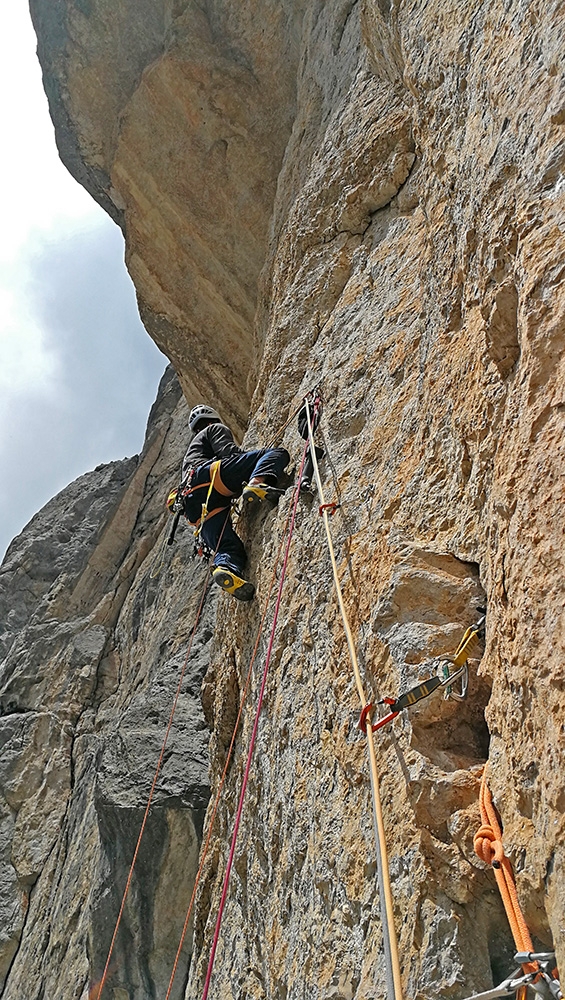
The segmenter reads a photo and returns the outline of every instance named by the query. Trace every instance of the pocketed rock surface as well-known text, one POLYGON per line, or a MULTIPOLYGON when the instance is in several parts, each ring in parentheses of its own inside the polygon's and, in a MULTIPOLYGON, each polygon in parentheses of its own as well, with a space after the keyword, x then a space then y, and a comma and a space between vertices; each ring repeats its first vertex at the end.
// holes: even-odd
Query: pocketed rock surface
MULTIPOLYGON (((524 913, 536 946, 553 947, 565 970, 563 623, 563 239, 565 184, 564 4, 493 0, 468 6, 445 0, 205 3, 33 2, 39 50, 62 158, 124 228, 128 260, 148 329, 173 361, 189 405, 201 398, 216 406, 253 447, 284 439, 296 469, 302 449, 294 422, 280 430, 310 388, 320 386, 325 406, 320 429, 325 497, 341 504, 331 520, 342 585, 370 698, 396 695, 441 670, 441 660, 486 608, 486 638, 471 661, 468 698, 460 703, 436 693, 375 735, 404 990, 407 1000, 467 997, 496 985, 513 970, 514 943, 492 874, 473 853, 480 776, 486 763, 524 913)), ((10 549, 3 570, 9 627, 1 676, 5 850, 0 905, 7 915, 0 944, 5 998, 85 1000, 100 978, 158 747, 204 569, 191 561, 189 531, 168 556, 158 594, 150 573, 164 536, 162 503, 186 442, 186 406, 168 375, 142 457, 91 473, 76 548, 61 554, 67 520, 84 491, 75 483, 40 514, 10 549)), ((386 991, 366 751, 317 498, 301 497, 269 677, 210 991, 211 1000, 378 1000, 386 991)), ((208 790, 217 788, 292 498, 290 487, 276 507, 243 513, 239 523, 258 597, 247 607, 224 595, 208 607, 194 666, 107 988, 113 1000, 164 996, 194 872, 208 790)), ((271 603, 212 840, 175 996, 201 996, 272 616, 271 603)))

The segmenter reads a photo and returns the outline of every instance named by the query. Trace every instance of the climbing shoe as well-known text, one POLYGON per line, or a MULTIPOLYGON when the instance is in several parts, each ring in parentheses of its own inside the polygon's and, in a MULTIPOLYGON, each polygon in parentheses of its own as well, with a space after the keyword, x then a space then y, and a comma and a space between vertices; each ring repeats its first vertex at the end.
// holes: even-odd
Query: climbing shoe
POLYGON ((236 598, 241 601, 249 601, 253 598, 255 591, 254 585, 246 581, 238 576, 231 570, 221 566, 213 568, 212 575, 213 581, 222 589, 236 598))
POLYGON ((267 484, 258 484, 256 485, 248 485, 244 488, 242 496, 245 506, 256 506, 266 500, 277 503, 283 491, 267 484))

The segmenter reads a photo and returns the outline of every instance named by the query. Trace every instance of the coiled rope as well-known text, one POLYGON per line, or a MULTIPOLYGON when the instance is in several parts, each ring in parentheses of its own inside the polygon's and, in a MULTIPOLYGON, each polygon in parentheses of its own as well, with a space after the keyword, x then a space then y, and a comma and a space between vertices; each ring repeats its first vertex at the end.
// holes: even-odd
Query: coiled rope
MULTIPOLYGON (((402 1000, 402 989, 397 939, 394 921, 393 905, 378 776, 376 756, 371 725, 366 725, 366 734, 370 765, 371 785, 379 890, 381 902, 381 918, 386 970, 388 1000, 402 1000)), ((317 460, 313 435, 313 424, 308 397, 304 402, 308 425, 308 439, 320 503, 320 513, 323 519, 329 550, 337 598, 347 641, 348 648, 362 710, 366 709, 368 705, 359 668, 355 645, 344 603, 342 590, 339 578, 328 517, 328 509, 335 506, 326 504, 317 460)), ((366 717, 370 722, 371 711, 367 710, 366 717)))
MULTIPOLYGON (((485 766, 481 782, 479 799, 482 824, 474 838, 474 849, 479 858, 492 867, 518 952, 532 952, 534 949, 528 928, 520 906, 511 861, 505 854, 502 839, 502 830, 487 782, 487 766, 485 766)), ((531 973, 539 970, 539 964, 535 962, 522 964, 523 973, 531 973)), ((526 997, 526 988, 522 986, 518 992, 518 997, 526 997)))
POLYGON ((237 810, 218 912, 202 997, 202 1000, 206 1000, 209 990, 227 895, 229 886, 230 876, 234 858, 246 790, 249 778, 258 729, 261 710, 264 697, 283 591, 300 492, 300 484, 308 447, 306 442, 303 454, 294 495, 291 518, 279 583, 272 625, 255 716, 237 810))

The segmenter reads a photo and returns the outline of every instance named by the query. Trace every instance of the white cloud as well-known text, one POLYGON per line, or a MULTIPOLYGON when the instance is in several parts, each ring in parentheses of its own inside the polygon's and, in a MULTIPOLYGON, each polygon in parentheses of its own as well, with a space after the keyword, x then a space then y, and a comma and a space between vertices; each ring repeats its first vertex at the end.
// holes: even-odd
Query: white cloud
POLYGON ((0 13, 0 36, 4 42, 0 64, 0 93, 2 97, 2 137, 3 151, 0 163, 0 177, 2 236, 0 243, 0 261, 8 261, 40 233, 71 222, 95 225, 101 211, 82 187, 72 180, 60 163, 55 145, 53 128, 48 111, 47 99, 42 89, 41 70, 35 52, 36 40, 26 2, 19 0, 3 4, 0 13))
POLYGON ((0 173, 0 557, 11 538, 47 500, 79 474, 103 462, 133 454, 141 448, 146 419, 165 361, 148 337, 139 321, 134 293, 123 263, 123 243, 120 231, 69 174, 59 160, 35 51, 36 41, 25 0, 0 4, 0 37, 3 43, 0 64, 0 93, 3 146, 0 173))
POLYGON ((14 274, 12 281, 9 286, 5 276, 0 268, 0 393, 4 399, 15 392, 30 390, 41 391, 48 395, 58 367, 57 359, 52 349, 47 345, 44 332, 29 307, 28 295, 23 278, 25 272, 21 269, 14 274))

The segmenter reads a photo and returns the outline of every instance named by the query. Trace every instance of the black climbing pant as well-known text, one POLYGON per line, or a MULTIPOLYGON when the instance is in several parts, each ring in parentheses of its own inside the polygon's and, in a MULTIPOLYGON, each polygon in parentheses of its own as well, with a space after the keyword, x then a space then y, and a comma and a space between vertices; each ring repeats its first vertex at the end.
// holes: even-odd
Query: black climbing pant
MULTIPOLYGON (((275 487, 280 475, 291 458, 285 448, 253 450, 221 460, 214 485, 207 503, 208 516, 201 528, 201 538, 212 551, 219 547, 214 559, 214 566, 225 566, 240 577, 247 561, 244 545, 232 526, 230 514, 230 504, 232 499, 241 495, 244 485, 254 477, 260 477, 275 487)), ((212 461, 200 466, 194 471, 190 485, 195 492, 185 498, 185 514, 191 523, 196 524, 201 516, 203 504, 208 492, 201 484, 210 483, 212 461)))

